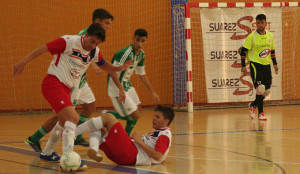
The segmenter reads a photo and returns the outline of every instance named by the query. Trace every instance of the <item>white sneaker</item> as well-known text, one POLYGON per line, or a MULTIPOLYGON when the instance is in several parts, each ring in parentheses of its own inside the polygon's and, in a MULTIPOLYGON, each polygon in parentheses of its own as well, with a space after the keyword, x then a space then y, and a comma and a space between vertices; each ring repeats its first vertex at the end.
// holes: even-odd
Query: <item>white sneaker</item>
POLYGON ((105 114, 109 112, 109 110, 103 110, 102 109, 101 114, 105 114))
POLYGON ((76 170, 81 171, 86 170, 88 167, 82 159, 81 162, 80 167, 76 170))
POLYGON ((259 114, 258 117, 259 120, 263 121, 267 120, 267 118, 263 112, 259 114))
POLYGON ((101 154, 93 149, 89 149, 87 153, 87 154, 89 157, 90 158, 98 162, 100 162, 103 158, 101 154))
POLYGON ((254 120, 255 114, 256 107, 255 109, 251 104, 250 102, 248 106, 249 106, 249 114, 252 120, 253 118, 254 120))

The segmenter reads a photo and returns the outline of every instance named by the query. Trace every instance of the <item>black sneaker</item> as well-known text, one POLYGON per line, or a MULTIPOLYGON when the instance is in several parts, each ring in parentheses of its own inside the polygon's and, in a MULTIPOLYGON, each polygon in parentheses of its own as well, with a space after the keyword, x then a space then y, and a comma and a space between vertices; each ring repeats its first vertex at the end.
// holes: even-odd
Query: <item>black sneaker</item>
POLYGON ((41 146, 40 143, 41 145, 40 141, 36 143, 30 141, 29 138, 29 136, 25 141, 26 144, 30 147, 36 152, 41 153, 42 151, 41 146))
POLYGON ((87 141, 83 138, 80 140, 75 140, 74 145, 80 145, 85 147, 89 147, 89 142, 87 141))

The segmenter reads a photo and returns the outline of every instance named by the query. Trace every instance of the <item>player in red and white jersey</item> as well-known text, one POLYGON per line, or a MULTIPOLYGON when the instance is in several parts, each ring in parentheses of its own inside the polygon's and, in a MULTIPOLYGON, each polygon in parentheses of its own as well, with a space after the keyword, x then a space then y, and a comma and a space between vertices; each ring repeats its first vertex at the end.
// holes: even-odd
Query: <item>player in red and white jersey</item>
MULTIPOLYGON (((86 72, 81 77, 79 85, 72 87, 71 97, 71 101, 74 106, 81 105, 82 109, 79 114, 79 120, 78 125, 88 120, 91 115, 96 109, 95 101, 96 101, 94 94, 86 79, 86 72)), ((40 153, 42 151, 41 146, 40 139, 50 132, 54 128, 59 118, 55 115, 44 122, 43 125, 36 130, 35 133, 28 137, 24 142, 35 151, 40 153)), ((114 17, 107 10, 100 8, 94 10, 92 17, 93 23, 97 23, 101 24, 102 28, 106 31, 110 28, 110 25, 114 19, 114 17)), ((81 145, 87 147, 89 146, 89 142, 84 139, 82 135, 78 135, 75 141, 74 145, 81 145)), ((122 83, 117 83, 119 90, 119 96, 118 101, 123 102, 125 99, 125 92, 121 84, 122 83)), ((98 67, 96 63, 90 63, 92 67, 99 76, 103 71, 98 67)), ((119 77, 118 79, 117 73, 113 73, 114 76, 112 76, 113 81, 119 82, 119 77)), ((81 30, 78 35, 82 36, 82 35, 86 34, 88 28, 84 28, 86 29, 81 30)))
POLYGON ((47 144, 44 150, 40 155, 41 158, 50 161, 58 161, 60 157, 56 154, 53 150, 59 142, 59 138, 56 133, 62 131, 63 131, 62 142, 63 140, 63 153, 65 153, 73 150, 74 144, 75 133, 74 133, 79 117, 71 101, 70 97, 71 87, 78 84, 81 76, 87 69, 91 62, 96 62, 101 69, 110 72, 123 71, 133 63, 131 62, 123 66, 114 66, 104 60, 97 45, 105 41, 105 31, 100 24, 95 23, 90 25, 86 34, 82 36, 64 36, 46 44, 40 46, 34 50, 15 65, 13 73, 14 77, 22 73, 26 64, 38 57, 45 52, 50 52, 54 57, 53 61, 52 61, 48 70, 48 74, 43 81, 42 86, 42 93, 57 114, 59 121, 53 129, 47 144))
POLYGON ((159 164, 165 160, 170 148, 172 135, 170 130, 168 127, 174 118, 174 110, 169 107, 158 105, 155 110, 152 122, 152 124, 154 131, 142 136, 135 132, 134 132, 130 138, 125 130, 115 117, 108 113, 98 117, 95 117, 77 127, 75 133, 77 135, 90 131, 90 144, 94 144, 88 152, 89 157, 99 162, 102 160, 102 156, 98 153, 98 149, 101 149, 109 159, 120 165, 144 165, 159 164))
POLYGON ((49 51, 54 57, 48 69, 48 74, 52 75, 58 78, 62 82, 66 85, 71 88, 78 85, 80 78, 87 69, 91 62, 97 62, 98 66, 105 64, 105 61, 98 47, 92 50, 92 47, 83 49, 83 42, 85 38, 84 36, 70 35, 65 35, 58 39, 48 43, 46 45, 49 51))
MULTIPOLYGON (((165 127, 160 129, 159 129, 149 133, 143 135, 142 138, 142 142, 143 142, 148 146, 162 153, 163 155, 159 160, 155 160, 155 159, 150 157, 137 141, 133 141, 138 149, 138 151, 136 165, 142 165, 159 164, 164 161, 169 151, 169 150, 171 143, 172 135, 170 129, 171 128, 165 127)), ((131 136, 138 138, 138 137, 137 133, 133 133, 133 135, 131 136)))

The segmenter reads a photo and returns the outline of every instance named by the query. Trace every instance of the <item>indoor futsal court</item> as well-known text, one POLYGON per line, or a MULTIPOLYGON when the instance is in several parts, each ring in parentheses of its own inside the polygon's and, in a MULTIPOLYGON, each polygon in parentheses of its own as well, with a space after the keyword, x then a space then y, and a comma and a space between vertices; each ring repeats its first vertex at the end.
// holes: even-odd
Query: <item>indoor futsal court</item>
MULTIPOLYGON (((300 105, 291 105, 287 106, 271 106, 264 109, 268 117, 268 121, 258 121, 256 117, 252 121, 248 115, 247 108, 223 109, 198 110, 191 114, 184 112, 176 112, 175 119, 171 126, 171 129, 173 134, 171 148, 165 162, 159 165, 147 166, 118 166, 105 157, 100 163, 94 162, 88 158, 86 153, 88 148, 80 146, 75 146, 75 151, 79 153, 82 159, 85 160, 89 168, 84 171, 79 171, 78 173, 141 173, 150 174, 163 173, 190 174, 199 173, 203 174, 222 173, 265 174, 273 174, 298 173, 300 169, 299 153, 300 139, 300 118, 298 114, 300 111, 300 105)), ((34 115, 0 116, 0 122, 2 123, 9 118, 9 121, 1 126, 0 147, 0 154, 1 174, 13 173, 36 174, 48 173, 46 174, 63 173, 59 168, 59 163, 54 163, 42 161, 35 152, 26 145, 24 141, 40 124, 44 120, 52 115, 49 114, 45 115, 34 115)), ((151 128, 147 122, 151 122, 153 111, 145 110, 141 119, 134 130, 143 133, 149 132, 151 128)), ((56 147, 56 152, 61 153, 61 143, 56 147)), ((48 137, 47 135, 42 141, 43 148, 48 137)), ((88 133, 83 135, 88 138, 88 133)), ((96 112, 93 116, 99 116, 96 112)))
MULTIPOLYGON (((24 141, 38 144, 40 138, 41 148, 48 153, 52 151, 45 147, 51 133, 42 126, 45 121, 54 117, 56 108, 63 118, 63 126, 56 125, 54 130, 64 131, 64 152, 72 151, 72 133, 76 131, 76 112, 80 114, 78 124, 100 115, 103 110, 118 111, 116 118, 126 119, 132 124, 133 132, 144 134, 153 131, 152 124, 156 103, 175 109, 175 117, 170 126, 172 134, 171 146, 164 162, 158 165, 144 166, 126 166, 118 165, 108 158, 103 151, 99 150, 104 159, 100 162, 90 159, 87 153, 90 148, 79 145, 74 145, 74 149, 89 168, 72 173, 87 174, 119 174, 123 173, 150 174, 300 174, 300 43, 300 4, 299 0, 205 0, 131 0, 127 1, 115 0, 50 0, 1 0, 0 5, 0 55, 2 62, 0 66, 0 174, 49 174, 68 173, 60 169, 60 163, 42 160, 37 152, 27 145, 24 141), (108 62, 119 67, 133 59, 135 63, 117 75, 124 88, 133 86, 138 96, 133 93, 132 101, 140 100, 142 111, 137 121, 129 114, 122 118, 120 112, 129 112, 130 108, 116 102, 123 97, 114 88, 109 88, 108 72, 97 71, 97 66, 89 67, 94 61, 100 64, 108 62), (74 87, 80 88, 79 79, 89 85, 88 91, 78 93, 75 103, 81 100, 83 105, 73 108, 75 101, 55 99, 63 96, 68 97, 74 87), (96 37, 97 43, 88 34, 88 28, 93 25, 102 33, 102 39, 96 37), (108 18, 102 19, 93 17, 94 12, 99 9, 109 12, 108 18), (263 82, 256 77, 265 75, 259 71, 261 66, 268 67, 268 79, 263 82), (143 38, 138 41, 143 42, 142 51, 135 48, 136 38, 143 38), (96 112, 93 107, 88 108, 88 114, 84 114, 85 106, 95 102, 96 112), (135 37, 136 30, 146 31, 146 35, 135 37), (27 57, 34 57, 25 67, 23 72, 22 67, 27 57), (258 106, 252 120, 249 111, 258 106), (44 78, 52 76, 47 85, 43 85, 44 78), (126 48, 132 48, 131 52, 118 53, 126 48), (258 48, 257 55, 253 56, 253 48, 258 48), (80 99, 82 93, 89 102, 80 99), (266 17, 257 21, 256 16, 266 17), (114 99, 110 93, 116 92, 114 99), (66 127, 65 120, 70 122, 66 127), (66 103, 66 107, 58 108, 66 103), (251 101, 254 107, 249 107, 251 101), (43 91, 49 87, 48 92, 43 91)), ((157 134, 146 134, 154 137, 155 145, 159 144, 155 152, 168 149, 169 135, 165 136, 164 143, 157 143, 157 134)), ((54 150, 61 157, 64 153, 61 139, 54 150)), ((118 120, 125 129, 130 128, 125 120, 118 120)), ((89 131, 82 136, 89 142, 89 131)), ((144 136, 144 142, 153 140, 144 136)), ((54 142, 58 142, 58 135, 51 135, 56 138, 54 142)), ((131 103, 136 110, 138 103, 131 103)), ((143 158, 150 159, 149 153, 143 158)))

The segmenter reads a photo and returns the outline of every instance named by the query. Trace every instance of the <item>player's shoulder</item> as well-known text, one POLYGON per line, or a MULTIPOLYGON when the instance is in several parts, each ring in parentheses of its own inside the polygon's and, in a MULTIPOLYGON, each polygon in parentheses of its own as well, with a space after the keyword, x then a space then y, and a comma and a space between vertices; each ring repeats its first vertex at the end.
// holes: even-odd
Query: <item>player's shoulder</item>
POLYGON ((172 135, 171 131, 169 127, 166 127, 159 130, 159 132, 160 130, 159 135, 165 135, 169 137, 173 136, 172 135))
POLYGON ((117 51, 115 55, 125 55, 123 54, 128 53, 132 51, 133 49, 132 45, 128 45, 130 46, 125 47, 118 51, 117 51))
POLYGON ((81 36, 82 35, 86 34, 87 33, 87 29, 89 28, 84 28, 86 29, 82 29, 77 35, 81 36))
POLYGON ((273 33, 267 30, 266 29, 266 34, 273 38, 274 37, 273 33))
POLYGON ((75 40, 79 38, 80 38, 80 36, 74 35, 65 35, 60 38, 62 38, 66 40, 75 40))
POLYGON ((255 31, 257 30, 253 31, 246 37, 248 38, 252 37, 251 38, 256 34, 257 34, 257 31, 255 31))

